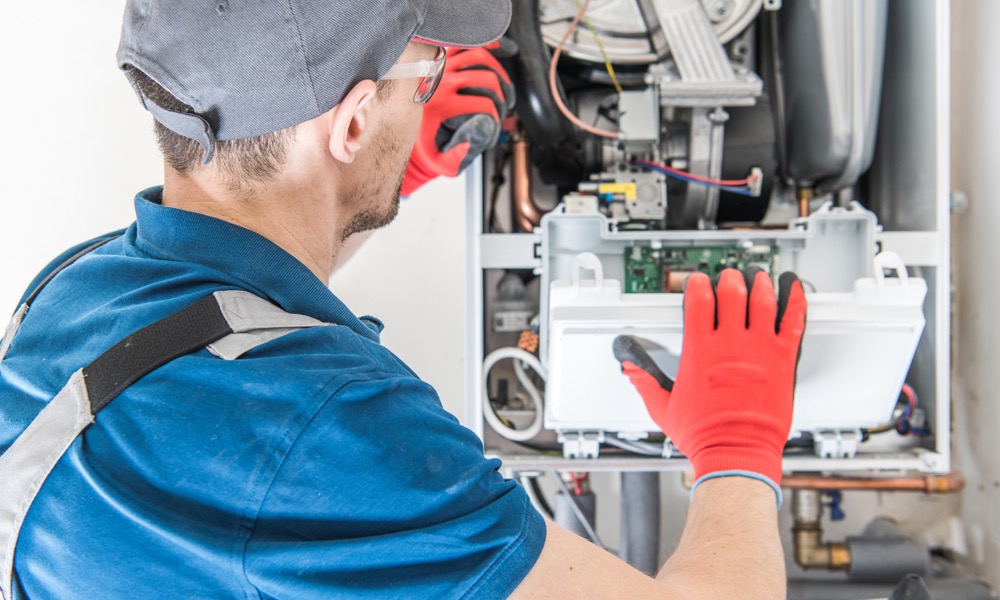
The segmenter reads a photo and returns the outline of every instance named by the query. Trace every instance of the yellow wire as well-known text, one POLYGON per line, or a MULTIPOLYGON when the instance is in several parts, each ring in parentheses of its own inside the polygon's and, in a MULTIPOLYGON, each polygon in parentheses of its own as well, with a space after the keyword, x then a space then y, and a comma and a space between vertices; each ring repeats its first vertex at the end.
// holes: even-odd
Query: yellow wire
MULTIPOLYGON (((598 47, 604 59, 605 66, 613 85, 618 93, 622 93, 623 89, 616 75, 607 52, 595 28, 590 21, 588 17, 584 14, 582 19, 594 37, 598 47)), ((579 0, 573 0, 578 12, 581 8, 579 0)))

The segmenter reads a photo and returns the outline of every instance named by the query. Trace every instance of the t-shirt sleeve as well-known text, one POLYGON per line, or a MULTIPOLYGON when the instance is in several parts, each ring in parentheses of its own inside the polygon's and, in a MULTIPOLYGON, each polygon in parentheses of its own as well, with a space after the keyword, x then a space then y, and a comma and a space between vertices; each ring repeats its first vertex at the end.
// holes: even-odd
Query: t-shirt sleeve
POLYGON ((357 597, 442 598, 501 598, 511 594, 536 562, 545 540, 545 522, 531 504, 521 486, 499 475, 499 460, 485 458, 480 440, 443 409, 433 388, 415 378, 403 377, 350 383, 334 392, 291 446, 264 499, 243 557, 247 576, 265 598, 357 597))

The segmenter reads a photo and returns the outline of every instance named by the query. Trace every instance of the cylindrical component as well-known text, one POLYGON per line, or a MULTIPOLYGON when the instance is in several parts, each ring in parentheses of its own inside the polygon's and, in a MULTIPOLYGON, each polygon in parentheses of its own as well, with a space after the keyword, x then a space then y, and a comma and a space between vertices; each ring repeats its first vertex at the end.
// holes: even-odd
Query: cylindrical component
POLYGON ((810 213, 810 203, 814 196, 814 191, 810 188, 797 188, 796 193, 799 204, 799 209, 800 217, 808 217, 810 213))
POLYGON ((872 163, 877 136, 888 16, 889 0, 812 0, 807 2, 787 2, 778 13, 778 57, 782 74, 782 86, 777 91, 782 97, 786 153, 783 168, 790 179, 800 186, 815 188, 822 194, 855 184, 872 163))
POLYGON ((677 293, 682 293, 688 279, 696 271, 668 271, 666 279, 666 284, 665 289, 670 292, 677 293))
POLYGON ((866 527, 861 536, 848 538, 847 543, 852 559, 848 574, 849 579, 856 582, 875 583, 893 583, 910 573, 924 576, 930 572, 930 556, 928 551, 918 542, 902 531, 893 520, 885 518, 879 518, 874 520, 866 527))
POLYGON ((590 491, 584 491, 583 493, 569 497, 560 491, 555 495, 554 514, 555 523, 570 531, 584 538, 589 539, 586 529, 581 523, 570 503, 575 501, 581 511, 592 527, 596 528, 596 495, 590 491))
POLYGON ((921 491, 927 493, 949 493, 961 490, 965 484, 965 478, 958 472, 952 472, 944 476, 934 475, 877 479, 869 479, 845 477, 831 477, 819 475, 794 474, 784 476, 782 480, 782 487, 794 490, 863 490, 886 491, 921 491))
POLYGON ((620 557, 635 568, 653 577, 659 571, 660 513, 661 501, 659 472, 621 472, 621 546, 620 557))
POLYGON ((822 511, 820 494, 818 491, 810 489, 802 489, 797 491, 793 494, 792 501, 792 511, 796 525, 805 524, 819 523, 822 511))
POLYGON ((542 212, 535 204, 532 193, 531 176, 529 158, 529 143, 523 139, 519 139, 512 144, 513 205, 514 218, 518 229, 524 232, 531 232, 541 222, 542 212))

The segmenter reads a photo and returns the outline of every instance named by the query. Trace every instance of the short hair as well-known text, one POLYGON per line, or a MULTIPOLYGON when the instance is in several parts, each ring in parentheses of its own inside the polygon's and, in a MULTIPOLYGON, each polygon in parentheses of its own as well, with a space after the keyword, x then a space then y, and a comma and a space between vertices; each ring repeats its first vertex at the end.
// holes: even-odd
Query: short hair
MULTIPOLYGON (((279 172, 286 160, 290 142, 294 141, 297 125, 288 128, 254 137, 234 140, 217 141, 213 161, 220 173, 229 180, 229 188, 235 191, 252 192, 254 188, 269 181, 279 172)), ((172 131, 154 119, 154 131, 159 148, 167 164, 180 173, 190 173, 198 167, 204 154, 202 146, 196 141, 172 131)), ((133 68, 126 72, 134 88, 145 97, 165 109, 177 112, 195 113, 194 109, 177 98, 141 70, 133 68)), ((377 84, 377 95, 382 96, 391 92, 396 82, 392 80, 379 80, 377 84)))
MULTIPOLYGON (((217 141, 213 161, 220 173, 229 180, 229 187, 235 191, 248 191, 257 185, 265 183, 277 174, 287 158, 288 145, 295 137, 295 126, 259 136, 235 140, 217 141)), ((204 153, 202 146, 196 141, 172 131, 154 119, 154 131, 159 148, 167 164, 178 172, 189 173, 196 169, 202 160, 204 153)), ((156 104, 170 111, 194 113, 194 109, 181 101, 142 71, 132 68, 127 73, 132 84, 137 91, 156 104)))

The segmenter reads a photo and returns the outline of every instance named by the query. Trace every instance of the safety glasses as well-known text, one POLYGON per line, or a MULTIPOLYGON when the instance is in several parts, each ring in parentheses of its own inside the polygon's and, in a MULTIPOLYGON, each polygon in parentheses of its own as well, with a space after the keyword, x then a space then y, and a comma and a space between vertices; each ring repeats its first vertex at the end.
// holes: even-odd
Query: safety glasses
POLYGON ((424 104, 430 100, 440 83, 444 70, 446 59, 446 53, 444 48, 439 48, 437 56, 432 60, 424 60, 394 65, 381 79, 385 80, 392 79, 420 78, 420 82, 413 96, 413 102, 420 104, 424 104))

